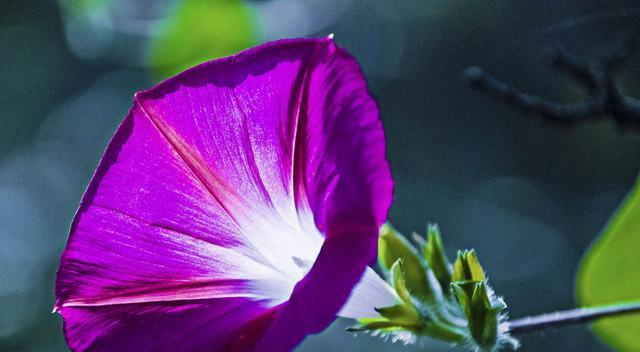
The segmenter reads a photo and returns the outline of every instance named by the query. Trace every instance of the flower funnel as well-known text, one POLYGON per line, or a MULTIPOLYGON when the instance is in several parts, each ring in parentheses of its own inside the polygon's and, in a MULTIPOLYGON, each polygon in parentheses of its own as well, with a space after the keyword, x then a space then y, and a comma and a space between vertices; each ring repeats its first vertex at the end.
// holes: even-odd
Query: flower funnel
POLYGON ((131 109, 110 142, 85 193, 71 227, 69 239, 57 273, 55 310, 62 315, 67 343, 73 351, 281 351, 293 349, 307 334, 320 332, 334 320, 377 252, 378 231, 386 218, 392 197, 392 181, 385 153, 385 141, 377 106, 369 94, 357 62, 329 38, 284 40, 270 43, 224 58, 201 64, 136 95, 131 109))

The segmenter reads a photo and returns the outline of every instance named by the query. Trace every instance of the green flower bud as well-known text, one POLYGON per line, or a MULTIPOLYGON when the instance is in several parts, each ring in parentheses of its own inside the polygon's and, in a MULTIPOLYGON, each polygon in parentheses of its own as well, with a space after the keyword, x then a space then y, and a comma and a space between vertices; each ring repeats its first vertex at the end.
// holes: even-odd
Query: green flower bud
POLYGON ((452 282, 467 281, 472 281, 476 282, 485 280, 485 275, 483 269, 478 260, 475 250, 470 250, 458 251, 458 257, 454 265, 452 276, 452 282))
POLYGON ((492 290, 487 283, 484 272, 479 262, 475 251, 471 250, 458 251, 458 258, 454 266, 452 277, 453 281, 451 285, 456 298, 462 309, 467 319, 467 327, 473 340, 482 350, 495 350, 501 341, 515 346, 516 342, 500 329, 501 320, 507 307, 502 299, 494 295, 492 290))
POLYGON ((414 341, 420 338, 429 337, 457 345, 469 347, 476 351, 495 351, 504 346, 517 347, 517 340, 510 337, 503 321, 506 305, 502 299, 495 296, 487 283, 484 271, 474 250, 459 251, 453 267, 449 262, 444 251, 440 234, 436 225, 429 225, 426 240, 414 234, 421 253, 390 225, 386 223, 380 232, 378 261, 397 297, 397 302, 393 306, 375 308, 379 316, 358 319, 359 326, 348 328, 348 331, 368 331, 377 335, 388 336, 393 340, 414 341))

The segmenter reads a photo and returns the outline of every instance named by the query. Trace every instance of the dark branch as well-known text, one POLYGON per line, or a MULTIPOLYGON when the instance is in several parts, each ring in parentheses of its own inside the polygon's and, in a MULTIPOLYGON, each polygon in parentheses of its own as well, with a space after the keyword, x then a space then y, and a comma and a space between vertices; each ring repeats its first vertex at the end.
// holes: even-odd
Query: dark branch
POLYGON ((580 102, 567 104, 563 104, 549 101, 537 96, 526 94, 515 87, 502 82, 493 77, 478 67, 471 67, 465 71, 465 75, 471 82, 473 86, 485 91, 503 101, 526 111, 536 112, 547 118, 555 120, 569 122, 586 118, 592 115, 598 103, 593 99, 586 99, 580 102))
POLYGON ((614 71, 624 64, 635 51, 637 47, 637 37, 631 36, 624 41, 607 56, 593 64, 583 62, 563 49, 556 50, 552 58, 553 65, 562 70, 581 82, 588 90, 588 94, 582 101, 571 103, 558 103, 533 95, 527 94, 515 87, 497 79, 478 67, 471 67, 464 71, 464 75, 474 87, 483 91, 514 107, 527 111, 537 113, 548 119, 567 123, 582 121, 590 118, 594 119, 609 116, 616 120, 620 125, 640 127, 640 100, 626 95, 620 91, 614 77, 614 71))

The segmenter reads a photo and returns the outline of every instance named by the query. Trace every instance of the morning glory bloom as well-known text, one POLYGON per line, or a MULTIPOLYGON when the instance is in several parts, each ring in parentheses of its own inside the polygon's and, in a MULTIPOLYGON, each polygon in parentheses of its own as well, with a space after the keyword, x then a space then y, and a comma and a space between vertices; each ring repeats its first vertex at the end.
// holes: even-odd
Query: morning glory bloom
POLYGON ((282 40, 256 47, 233 56, 204 63, 135 95, 133 106, 111 140, 84 195, 73 222, 57 275, 55 311, 62 315, 67 343, 73 351, 197 351, 230 350, 281 351, 293 349, 307 334, 321 332, 339 315, 355 318, 377 315, 373 308, 391 305, 396 299, 391 288, 368 267, 376 258, 379 228, 385 220, 392 198, 392 180, 385 154, 385 141, 377 106, 369 94, 357 62, 330 38, 282 40))

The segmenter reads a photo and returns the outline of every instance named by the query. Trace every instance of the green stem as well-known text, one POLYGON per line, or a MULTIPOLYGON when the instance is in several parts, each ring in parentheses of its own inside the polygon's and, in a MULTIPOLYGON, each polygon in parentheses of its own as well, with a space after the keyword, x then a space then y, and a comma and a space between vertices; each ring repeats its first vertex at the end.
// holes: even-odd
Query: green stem
POLYGON ((508 329, 513 334, 523 333, 545 328, 565 325, 591 322, 600 318, 616 316, 640 312, 640 301, 619 303, 604 306, 594 307, 580 308, 528 317, 513 320, 508 323, 508 329))

